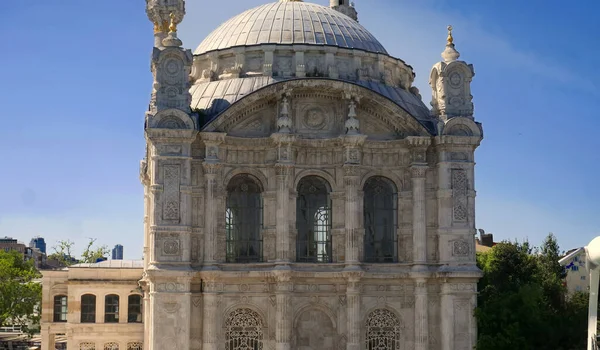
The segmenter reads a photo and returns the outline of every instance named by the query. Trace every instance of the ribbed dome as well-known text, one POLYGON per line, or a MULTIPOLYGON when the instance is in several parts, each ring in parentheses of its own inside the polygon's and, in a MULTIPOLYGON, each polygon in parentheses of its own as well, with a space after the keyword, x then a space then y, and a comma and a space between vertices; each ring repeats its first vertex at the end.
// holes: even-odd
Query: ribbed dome
POLYGON ((247 11, 227 21, 210 34, 193 53, 197 55, 211 51, 224 49, 239 46, 248 46, 264 44, 296 44, 323 45, 362 50, 379 53, 388 54, 385 49, 376 38, 357 22, 343 14, 331 8, 311 3, 296 1, 282 1, 274 3, 267 4, 247 11))

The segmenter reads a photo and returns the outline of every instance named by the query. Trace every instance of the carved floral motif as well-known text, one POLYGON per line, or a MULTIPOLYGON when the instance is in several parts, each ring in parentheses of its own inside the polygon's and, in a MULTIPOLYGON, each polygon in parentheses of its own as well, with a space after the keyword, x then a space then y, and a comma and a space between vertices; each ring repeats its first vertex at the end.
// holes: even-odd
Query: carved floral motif
POLYGON ((451 175, 452 173, 452 186, 453 208, 453 219, 458 222, 467 221, 468 212, 467 203, 467 191, 468 187, 466 170, 462 169, 453 169, 451 175))
POLYGON ((163 220, 179 220, 180 216, 180 165, 166 165, 164 168, 164 191, 163 214, 163 220))

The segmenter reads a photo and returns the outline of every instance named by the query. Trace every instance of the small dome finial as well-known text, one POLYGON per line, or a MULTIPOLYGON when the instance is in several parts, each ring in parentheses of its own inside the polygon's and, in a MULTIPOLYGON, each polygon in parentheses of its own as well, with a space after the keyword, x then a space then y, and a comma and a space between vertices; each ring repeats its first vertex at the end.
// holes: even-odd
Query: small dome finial
POLYGON ((455 61, 460 57, 460 53, 455 49, 453 34, 452 36, 453 27, 454 26, 450 25, 448 27, 447 25, 448 34, 446 47, 444 51, 442 53, 442 57, 446 63, 447 62, 455 61))
POLYGON ((170 17, 169 33, 173 33, 177 32, 177 24, 175 18, 176 17, 174 13, 170 13, 169 17, 170 17))
POLYGON ((453 27, 452 25, 448 25, 447 27, 448 33, 447 42, 447 46, 453 45, 454 38, 453 37, 452 33, 453 27))

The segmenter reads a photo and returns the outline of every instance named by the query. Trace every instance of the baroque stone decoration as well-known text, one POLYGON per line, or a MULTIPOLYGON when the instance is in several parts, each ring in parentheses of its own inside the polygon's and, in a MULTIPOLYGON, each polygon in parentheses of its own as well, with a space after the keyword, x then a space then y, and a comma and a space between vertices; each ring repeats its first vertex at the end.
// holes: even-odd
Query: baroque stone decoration
POLYGON ((481 124, 475 121, 470 85, 475 70, 461 60, 450 34, 440 61, 431 70, 432 109, 427 108, 414 84, 415 72, 409 64, 389 54, 381 43, 358 21, 358 9, 347 0, 331 0, 329 7, 298 0, 280 0, 251 9, 227 21, 208 36, 204 32, 196 38, 201 42, 192 55, 177 36, 177 27, 186 13, 184 0, 146 0, 148 16, 156 27, 151 67, 153 82, 145 124, 146 152, 138 174, 144 188, 144 260, 120 267, 107 262, 44 273, 44 290, 42 306, 42 350, 53 350, 66 325, 53 322, 54 296, 68 295, 67 347, 77 349, 82 344, 95 349, 114 342, 119 349, 252 350, 351 350, 370 349, 461 350, 475 347, 476 329, 472 316, 479 272, 471 244, 475 227, 474 153, 484 136, 481 124), (119 295, 119 326, 100 322, 93 326, 110 337, 89 332, 90 324, 81 323, 80 295, 85 294, 84 285, 70 282, 83 279, 105 292, 97 297, 97 310, 105 310, 104 295, 119 295), (143 309, 139 324, 128 323, 128 310, 143 309), (140 305, 129 307, 130 295, 141 292, 140 305))

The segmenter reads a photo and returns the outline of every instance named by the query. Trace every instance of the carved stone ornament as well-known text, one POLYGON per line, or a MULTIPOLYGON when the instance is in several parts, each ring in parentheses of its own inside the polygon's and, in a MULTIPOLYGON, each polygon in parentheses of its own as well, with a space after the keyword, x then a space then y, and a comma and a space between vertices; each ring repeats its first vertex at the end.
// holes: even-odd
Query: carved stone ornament
POLYGON ((415 178, 423 178, 427 175, 426 174, 428 168, 424 166, 413 166, 415 167, 411 167, 412 177, 415 178))
POLYGON ((467 196, 468 187, 467 178, 467 174, 466 170, 462 169, 453 169, 451 175, 452 173, 452 187, 453 209, 453 217, 454 221, 458 222, 462 222, 467 221, 468 217, 467 196))
POLYGON ((465 240, 458 240, 453 242, 452 249, 452 255, 456 257, 465 257, 469 256, 470 252, 470 244, 465 240))
POLYGON ((178 240, 173 239, 169 239, 164 241, 163 246, 163 254, 166 255, 179 255, 180 251, 180 241, 178 240))
POLYGON ((179 221, 180 217, 180 165, 164 165, 164 191, 163 214, 163 220, 179 221))
POLYGON ((345 123, 346 133, 348 135, 356 135, 360 134, 360 123, 358 119, 356 119, 357 114, 356 113, 356 103, 352 100, 351 100, 348 107, 349 111, 348 116, 348 118, 345 123))
POLYGON ((291 133, 292 125, 292 120, 289 116, 289 104, 288 99, 285 95, 281 102, 281 109, 280 114, 277 120, 277 126, 278 132, 283 133, 291 133))

